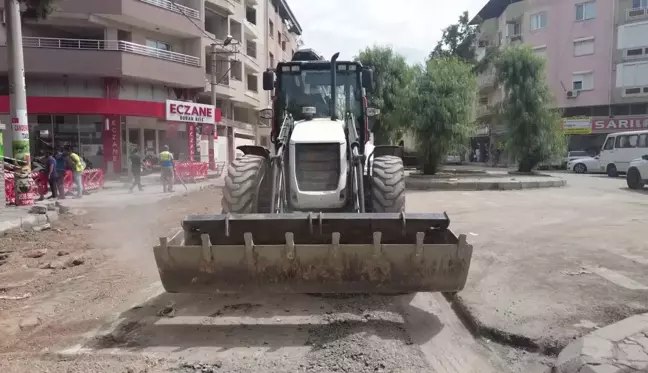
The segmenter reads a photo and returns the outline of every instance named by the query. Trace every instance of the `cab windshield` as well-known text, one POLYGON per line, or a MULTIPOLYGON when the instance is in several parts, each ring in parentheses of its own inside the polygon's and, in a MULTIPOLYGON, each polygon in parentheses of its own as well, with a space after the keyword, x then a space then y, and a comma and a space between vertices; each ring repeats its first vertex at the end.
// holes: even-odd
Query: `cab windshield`
MULTIPOLYGON (((280 110, 287 110, 295 120, 304 120, 303 107, 315 107, 316 111, 315 118, 331 117, 331 75, 330 70, 304 70, 297 72, 282 72, 280 85, 279 106, 280 110)), ((351 112, 357 119, 361 114, 361 96, 358 86, 358 73, 354 71, 338 71, 336 78, 336 113, 338 118, 343 118, 346 112, 351 112)))

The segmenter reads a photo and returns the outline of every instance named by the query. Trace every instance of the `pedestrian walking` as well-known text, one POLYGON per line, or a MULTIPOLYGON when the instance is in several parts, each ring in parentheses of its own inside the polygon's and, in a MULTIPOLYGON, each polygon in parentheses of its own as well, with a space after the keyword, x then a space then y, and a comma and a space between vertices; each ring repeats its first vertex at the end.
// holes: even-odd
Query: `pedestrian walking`
POLYGON ((56 169, 56 160, 52 151, 47 151, 47 169, 46 174, 47 172, 48 178, 49 188, 51 192, 51 196, 47 199, 53 199, 57 198, 58 193, 58 184, 57 179, 58 177, 56 169))
POLYGON ((169 150, 169 145, 164 145, 163 150, 159 155, 161 170, 161 180, 163 188, 163 192, 173 192, 174 172, 175 168, 173 154, 169 150))
POLYGON ((139 191, 143 191, 143 187, 141 183, 142 160, 138 149, 134 148, 130 156, 131 166, 131 171, 133 178, 133 182, 131 186, 129 191, 132 193, 136 185, 138 187, 139 191))
POLYGON ((57 176, 56 180, 57 194, 57 199, 65 199, 65 191, 64 182, 66 171, 66 158, 62 151, 59 148, 56 152, 54 157, 56 161, 56 172, 57 176))
POLYGON ((82 178, 82 174, 85 168, 85 165, 79 156, 69 148, 67 150, 68 156, 68 160, 70 163, 70 167, 72 170, 74 182, 77 189, 77 193, 76 198, 82 198, 83 192, 82 178))

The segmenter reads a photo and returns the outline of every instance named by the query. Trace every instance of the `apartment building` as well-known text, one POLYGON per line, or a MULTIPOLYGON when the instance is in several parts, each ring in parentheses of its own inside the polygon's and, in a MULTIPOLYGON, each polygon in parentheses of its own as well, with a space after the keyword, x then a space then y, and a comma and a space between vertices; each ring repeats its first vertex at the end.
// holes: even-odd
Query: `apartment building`
MULTIPOLYGON (((483 58, 488 48, 499 47, 517 43, 529 45, 537 54, 546 58, 546 78, 555 100, 555 107, 563 109, 565 134, 572 135, 569 139, 570 150, 587 150, 596 153, 600 148, 607 133, 635 129, 648 128, 648 19, 647 0, 490 0, 471 23, 481 25, 478 40, 478 58, 483 58)), ((504 125, 495 122, 490 109, 504 97, 503 89, 495 84, 492 70, 478 76, 479 94, 477 108, 477 119, 484 124, 479 142, 491 143, 504 133, 504 125)))
MULTIPOLYGON (((227 161, 233 157, 236 146, 255 142, 259 123, 257 111, 266 107, 267 97, 260 89, 260 74, 268 66, 267 37, 268 19, 283 21, 288 24, 286 39, 295 42, 302 30, 284 0, 67 0, 56 4, 58 9, 45 20, 23 22, 23 27, 26 86, 32 153, 37 154, 50 145, 71 145, 95 164, 115 172, 122 172, 128 167, 127 150, 137 146, 144 154, 157 153, 166 143, 179 159, 202 159, 206 150, 198 145, 200 139, 195 122, 204 122, 207 134, 215 121, 219 138, 215 151, 217 160, 227 161), (217 97, 222 116, 211 105, 209 87, 211 69, 223 69, 218 86, 217 97), (199 113, 188 119, 171 109, 179 107, 199 113), (221 44, 228 34, 234 38, 229 49, 221 44), (213 43, 222 53, 227 49, 235 53, 211 54, 213 43)), ((0 122, 9 123, 6 30, 0 27, 0 122)))
MULTIPOLYGON (((211 73, 213 68, 217 79, 217 106, 223 110, 223 122, 227 126, 219 126, 218 139, 219 158, 225 158, 227 153, 233 154, 235 146, 258 143, 264 146, 270 146, 270 128, 258 120, 258 111, 269 106, 270 98, 269 93, 262 90, 261 74, 268 68, 274 68, 279 61, 289 60, 296 49, 302 29, 285 0, 205 0, 205 29, 207 33, 203 40, 207 58, 206 71, 206 92, 211 92, 211 73), (229 46, 223 46, 223 42, 228 34, 234 39, 229 46), (210 53, 212 44, 217 44, 215 54, 210 53), (226 141, 233 136, 229 131, 235 131, 235 141, 226 141)), ((210 101, 203 94, 202 101, 210 101)))

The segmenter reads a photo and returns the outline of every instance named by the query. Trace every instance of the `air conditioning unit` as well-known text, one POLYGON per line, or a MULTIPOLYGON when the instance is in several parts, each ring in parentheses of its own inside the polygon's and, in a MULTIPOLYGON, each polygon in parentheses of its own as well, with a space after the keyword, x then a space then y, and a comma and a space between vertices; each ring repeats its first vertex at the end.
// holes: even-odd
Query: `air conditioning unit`
POLYGON ((580 91, 574 90, 568 90, 570 91, 566 91, 566 98, 569 99, 574 99, 578 96, 579 92, 580 91))

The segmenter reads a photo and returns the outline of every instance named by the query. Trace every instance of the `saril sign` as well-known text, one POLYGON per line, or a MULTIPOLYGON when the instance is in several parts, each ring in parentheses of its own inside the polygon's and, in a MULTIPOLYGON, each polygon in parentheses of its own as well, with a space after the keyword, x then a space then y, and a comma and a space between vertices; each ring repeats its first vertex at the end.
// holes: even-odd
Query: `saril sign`
POLYGON ((197 123, 215 124, 218 110, 212 105, 201 104, 189 102, 176 101, 172 100, 166 100, 166 120, 171 121, 197 123))

